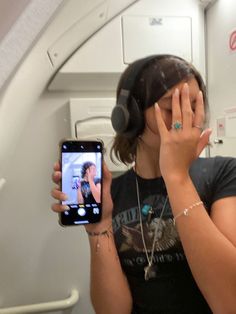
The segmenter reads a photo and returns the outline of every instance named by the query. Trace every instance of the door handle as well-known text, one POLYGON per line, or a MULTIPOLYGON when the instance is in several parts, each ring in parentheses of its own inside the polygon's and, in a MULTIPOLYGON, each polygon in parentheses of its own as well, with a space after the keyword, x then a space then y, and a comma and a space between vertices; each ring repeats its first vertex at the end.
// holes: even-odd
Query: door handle
POLYGON ((223 140, 221 139, 216 138, 215 140, 214 138, 214 144, 223 144, 223 140))

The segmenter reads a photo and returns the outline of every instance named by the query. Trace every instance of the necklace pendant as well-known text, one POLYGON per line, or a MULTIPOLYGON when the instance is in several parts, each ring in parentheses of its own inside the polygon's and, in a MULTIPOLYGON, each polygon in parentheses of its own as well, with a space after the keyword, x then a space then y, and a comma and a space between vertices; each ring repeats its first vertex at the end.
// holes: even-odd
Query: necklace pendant
POLYGON ((144 216, 147 216, 149 213, 151 209, 152 211, 152 207, 150 205, 146 204, 142 207, 141 211, 144 216))
POLYGON ((147 223, 150 224, 153 216, 154 212, 152 208, 153 207, 151 207, 148 213, 147 219, 147 223))
POLYGON ((144 275, 145 281, 147 281, 151 278, 155 278, 156 276, 156 270, 154 265, 150 264, 149 264, 145 267, 144 268, 144 275))

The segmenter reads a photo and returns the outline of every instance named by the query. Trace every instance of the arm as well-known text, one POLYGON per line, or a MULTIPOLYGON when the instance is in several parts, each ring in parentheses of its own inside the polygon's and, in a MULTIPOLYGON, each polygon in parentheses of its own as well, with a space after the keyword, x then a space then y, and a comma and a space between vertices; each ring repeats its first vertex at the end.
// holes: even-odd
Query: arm
POLYGON ((91 170, 89 167, 86 171, 87 176, 91 191, 92 194, 94 198, 97 203, 100 203, 101 199, 101 184, 99 183, 95 184, 94 180, 94 176, 91 172, 91 170))
MULTIPOLYGON (((130 314, 132 307, 132 299, 126 277, 123 273, 117 253, 112 232, 108 235, 110 236, 89 237, 91 256, 91 298, 96 314, 103 314, 105 309, 106 314, 130 314), (99 241, 99 248, 97 248, 97 241, 99 241)), ((103 217, 101 222, 95 226, 91 225, 87 225, 85 230, 95 232, 101 232, 108 229, 111 224, 111 216, 113 204, 110 193, 111 179, 111 175, 105 165, 103 171, 103 217)))
POLYGON ((84 200, 81 190, 81 184, 80 182, 77 192, 78 203, 81 204, 85 203, 84 202, 84 200))
MULTIPOLYGON (((204 206, 200 205, 190 210, 188 216, 180 215, 176 221, 177 227, 180 237, 187 259, 195 280, 212 310, 216 314, 234 314, 236 307, 236 215, 236 197, 230 197, 216 201, 212 207, 212 217, 210 218, 205 209, 204 206)), ((193 184, 189 175, 189 168, 193 160, 197 157, 208 142, 210 133, 208 129, 203 135, 194 125, 203 125, 204 117, 204 107, 201 93, 198 95, 195 114, 191 111, 191 105, 189 100, 188 87, 186 86, 182 89, 181 96, 181 107, 179 93, 174 93, 172 101, 172 121, 183 121, 183 128, 180 130, 167 130, 164 122, 162 118, 160 109, 156 105, 156 118, 161 138, 160 157, 160 166, 161 172, 165 181, 174 217, 184 209, 201 200, 193 184)))
POLYGON ((89 237, 91 256, 91 298, 96 314, 130 314, 132 309, 132 300, 131 295, 126 278, 122 271, 120 263, 118 258, 113 236, 111 233, 109 237, 105 236, 99 236, 99 249, 97 249, 97 241, 96 237, 89 237))
MULTIPOLYGON (((113 236, 113 234, 109 232, 109 238, 106 236, 89 236, 89 240, 91 255, 91 266, 90 270, 91 278, 91 298, 96 314, 104 314, 104 310, 108 314, 130 314, 132 309, 132 299, 127 280, 123 272, 118 258, 113 236), (99 240, 99 248, 96 246, 99 240)), ((84 226, 88 232, 101 232, 107 229, 111 224, 112 218, 112 209, 113 205, 110 194, 111 176, 105 164, 103 170, 104 176, 103 201, 103 216, 101 222, 84 226)), ((61 175, 59 163, 57 163, 54 168, 53 180, 57 185, 61 179, 61 175)), ((61 200, 65 199, 65 195, 56 186, 52 191, 52 196, 57 200, 61 200)), ((52 204, 52 210, 56 212, 62 211, 66 209, 64 206, 57 203, 52 204)))
MULTIPOLYGON (((236 197, 229 197, 215 202, 212 207, 212 220, 202 205, 190 210, 189 216, 182 215, 177 218, 176 223, 183 247, 190 267, 196 282, 198 286, 212 310, 216 314, 234 314, 236 307, 236 213, 236 197)), ((186 178, 184 181, 180 180, 175 180, 167 181, 167 188, 172 209, 174 216, 200 199, 194 186, 190 178, 186 178)))

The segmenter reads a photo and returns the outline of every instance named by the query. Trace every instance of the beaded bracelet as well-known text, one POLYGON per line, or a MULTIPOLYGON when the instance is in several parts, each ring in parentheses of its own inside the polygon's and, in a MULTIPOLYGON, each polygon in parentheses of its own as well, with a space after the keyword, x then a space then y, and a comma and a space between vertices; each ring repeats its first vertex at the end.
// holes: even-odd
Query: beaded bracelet
POLYGON ((112 235, 112 229, 111 231, 112 223, 106 230, 99 232, 91 232, 86 230, 87 234, 91 237, 97 237, 96 248, 96 252, 98 252, 100 247, 99 238, 101 236, 106 236, 108 240, 108 249, 110 250, 109 244, 109 240, 111 233, 112 235))
POLYGON ((193 208, 203 204, 203 202, 201 201, 199 201, 191 205, 187 208, 186 208, 178 214, 173 218, 173 223, 175 226, 176 222, 176 219, 180 216, 182 215, 187 216, 189 215, 189 210, 193 208))

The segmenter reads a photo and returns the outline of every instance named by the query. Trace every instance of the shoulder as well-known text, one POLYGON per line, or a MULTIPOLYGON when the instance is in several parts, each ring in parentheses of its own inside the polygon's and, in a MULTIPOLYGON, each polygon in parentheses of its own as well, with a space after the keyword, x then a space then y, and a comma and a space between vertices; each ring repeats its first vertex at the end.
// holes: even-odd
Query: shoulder
POLYGON ((95 178, 94 181, 95 186, 96 185, 101 183, 101 179, 99 178, 95 178))
POLYGON ((195 161, 192 165, 190 170, 190 174, 197 189, 199 193, 208 204, 209 209, 212 203, 216 200, 228 196, 236 196, 236 158, 231 157, 215 156, 217 157, 205 158, 200 158, 195 161))
POLYGON ((130 169, 126 171, 120 175, 112 179, 112 187, 114 187, 114 188, 120 184, 121 183, 134 178, 134 174, 135 176, 133 169, 130 169))
POLYGON ((215 167, 218 168, 227 168, 232 170, 236 168, 236 158, 232 157, 226 157, 220 156, 216 156, 215 159, 215 167))
POLYGON ((202 158, 198 158, 192 165, 190 171, 193 175, 197 174, 200 175, 204 174, 213 175, 218 173, 218 171, 223 171, 227 170, 228 171, 232 170, 236 171, 236 158, 232 157, 216 156, 217 157, 202 158))

